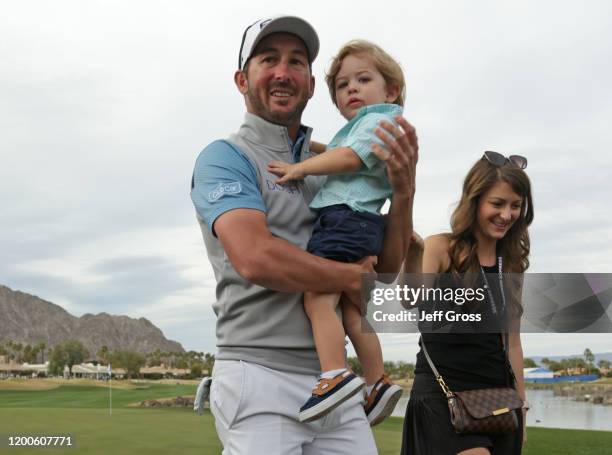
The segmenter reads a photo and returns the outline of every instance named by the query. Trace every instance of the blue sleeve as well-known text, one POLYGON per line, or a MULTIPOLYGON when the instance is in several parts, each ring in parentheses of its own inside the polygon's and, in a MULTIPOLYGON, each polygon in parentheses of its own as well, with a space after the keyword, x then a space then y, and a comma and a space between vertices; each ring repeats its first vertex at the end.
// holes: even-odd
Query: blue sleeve
POLYGON ((379 125, 380 121, 385 120, 395 124, 396 122, 391 116, 380 113, 369 113, 358 120, 352 128, 349 134, 341 146, 351 147, 369 170, 381 161, 372 153, 371 146, 374 142, 384 147, 384 143, 375 135, 374 131, 379 125))
POLYGON ((191 198, 197 212, 214 234, 213 224, 219 216, 228 211, 239 208, 255 209, 266 212, 265 204, 261 195, 256 172, 253 165, 239 149, 227 142, 219 140, 210 144, 202 151, 196 161, 192 179, 191 198))

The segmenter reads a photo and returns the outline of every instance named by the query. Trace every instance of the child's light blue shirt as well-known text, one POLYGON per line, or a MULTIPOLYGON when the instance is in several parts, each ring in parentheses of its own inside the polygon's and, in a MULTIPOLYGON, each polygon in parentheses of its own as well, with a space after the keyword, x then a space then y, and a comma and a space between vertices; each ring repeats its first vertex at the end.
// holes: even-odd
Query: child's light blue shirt
POLYGON ((328 150, 341 147, 350 147, 360 158, 363 164, 359 170, 345 174, 329 175, 323 185, 310 204, 310 208, 317 209, 336 204, 345 204, 355 211, 372 213, 377 214, 387 199, 391 198, 392 190, 387 177, 385 164, 372 153, 371 146, 374 142, 384 145, 381 140, 373 133, 383 119, 395 124, 394 117, 402 114, 403 110, 401 106, 394 104, 376 104, 362 107, 358 112, 334 137, 327 147, 328 150))

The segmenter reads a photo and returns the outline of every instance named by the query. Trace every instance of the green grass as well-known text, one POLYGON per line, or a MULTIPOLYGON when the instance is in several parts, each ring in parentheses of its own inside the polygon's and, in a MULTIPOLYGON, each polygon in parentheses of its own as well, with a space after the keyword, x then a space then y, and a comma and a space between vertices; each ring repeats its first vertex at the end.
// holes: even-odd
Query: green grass
MULTIPOLYGON (((48 390, 0 390, 0 408, 5 407, 59 408, 101 408, 108 407, 109 399, 109 392, 108 388, 92 386, 68 385, 62 385, 54 389, 48 390)), ((154 398, 170 397, 195 395, 197 386, 189 385, 171 385, 148 383, 133 389, 112 388, 112 399, 113 407, 124 407, 131 403, 154 398)))
POLYGON ((598 431, 533 428, 527 428, 528 441, 523 451, 523 455, 597 455, 612 454, 612 432, 598 431))
MULTIPOLYGON (((0 390, 0 433, 5 439, 7 434, 69 434, 73 436, 75 445, 70 449, 3 449, 0 443, 0 453, 15 454, 116 454, 220 454, 221 448, 215 432, 213 419, 209 412, 202 416, 197 416, 188 408, 126 408, 127 404, 147 399, 184 395, 193 395, 195 387, 191 385, 165 385, 152 383, 145 389, 125 390, 113 389, 113 410, 110 416, 108 409, 108 390, 103 388, 65 385, 52 390, 30 391, 0 390)), ((612 432, 528 428, 529 441, 523 453, 527 455, 597 455, 612 453, 612 432)), ((374 434, 381 455, 398 455, 401 445, 402 419, 392 418, 375 428, 374 434)))
POLYGON ((103 455, 110 454, 177 454, 186 455, 221 454, 221 447, 215 433, 213 419, 209 413, 201 417, 184 409, 114 409, 111 416, 107 409, 97 408, 30 408, 0 408, 0 433, 59 435, 71 435, 74 439, 74 447, 70 449, 12 449, 6 454, 58 454, 62 453, 71 454, 103 455))

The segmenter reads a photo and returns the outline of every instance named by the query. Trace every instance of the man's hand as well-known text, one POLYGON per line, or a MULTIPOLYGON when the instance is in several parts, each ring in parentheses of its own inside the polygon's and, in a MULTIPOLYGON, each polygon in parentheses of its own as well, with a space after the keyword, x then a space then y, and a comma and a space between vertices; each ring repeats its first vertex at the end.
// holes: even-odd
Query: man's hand
POLYGON ((293 180, 301 180, 306 176, 301 169, 300 163, 292 164, 280 161, 273 161, 268 164, 268 171, 281 177, 275 182, 281 184, 286 183, 293 180))
POLYGON ((374 268, 377 263, 377 256, 368 256, 353 264, 357 267, 355 277, 352 281, 349 288, 344 291, 344 292, 352 304, 356 306, 361 313, 362 292, 370 290, 365 290, 362 288, 363 282, 362 275, 368 273, 376 273, 374 268))
POLYGON ((383 147, 377 144, 372 144, 372 151, 378 158, 385 162, 387 169, 388 177, 394 194, 401 194, 410 198, 414 196, 415 190, 416 165, 418 161, 418 141, 415 128, 411 125, 402 117, 399 116, 395 118, 401 128, 399 128, 388 122, 381 122, 380 128, 376 129, 375 134, 382 140, 386 147, 383 147))

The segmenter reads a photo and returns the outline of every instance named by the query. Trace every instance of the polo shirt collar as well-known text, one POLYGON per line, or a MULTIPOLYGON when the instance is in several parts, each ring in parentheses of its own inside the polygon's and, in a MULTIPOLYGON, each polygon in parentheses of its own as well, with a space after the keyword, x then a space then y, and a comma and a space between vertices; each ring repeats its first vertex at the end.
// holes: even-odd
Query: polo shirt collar
MULTIPOLYGON (((294 145, 290 138, 286 127, 269 122, 258 116, 247 112, 245 115, 244 122, 240 128, 239 132, 245 139, 261 144, 265 144, 268 149, 275 152, 282 152, 293 151, 295 155, 294 145)), ((304 142, 308 142, 312 128, 301 125, 298 134, 295 146, 299 147, 297 156, 304 145, 304 142)))
POLYGON ((302 149, 307 135, 307 131, 305 127, 301 125, 298 130, 298 135, 294 144, 290 139, 289 141, 292 151, 292 155, 295 162, 299 162, 302 149))
POLYGON ((389 103, 374 104, 362 107, 351 121, 354 122, 360 118, 368 114, 373 113, 382 113, 390 115, 401 115, 403 111, 402 107, 398 105, 389 103))

